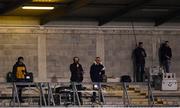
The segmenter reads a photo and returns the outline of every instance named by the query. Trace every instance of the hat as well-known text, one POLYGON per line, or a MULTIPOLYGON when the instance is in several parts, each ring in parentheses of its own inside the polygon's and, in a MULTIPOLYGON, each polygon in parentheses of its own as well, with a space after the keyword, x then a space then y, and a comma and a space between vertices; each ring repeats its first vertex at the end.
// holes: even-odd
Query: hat
POLYGON ((24 59, 21 55, 19 58, 18 56, 18 62, 20 59, 24 60, 24 59))

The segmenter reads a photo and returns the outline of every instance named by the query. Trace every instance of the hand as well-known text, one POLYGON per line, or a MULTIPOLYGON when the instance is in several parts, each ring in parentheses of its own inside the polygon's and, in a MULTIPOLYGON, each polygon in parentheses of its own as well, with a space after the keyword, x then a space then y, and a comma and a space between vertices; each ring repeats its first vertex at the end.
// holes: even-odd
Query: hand
POLYGON ((105 67, 104 67, 100 70, 103 71, 105 70, 105 67))
POLYGON ((170 57, 168 56, 165 57, 168 59, 170 59, 170 57))
POLYGON ((144 56, 145 56, 145 54, 142 50, 141 54, 144 56))

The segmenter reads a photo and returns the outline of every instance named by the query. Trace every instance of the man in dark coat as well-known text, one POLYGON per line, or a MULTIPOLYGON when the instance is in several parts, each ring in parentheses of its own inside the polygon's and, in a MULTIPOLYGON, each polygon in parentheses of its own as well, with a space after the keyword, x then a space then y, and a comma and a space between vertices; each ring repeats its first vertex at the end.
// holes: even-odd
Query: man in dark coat
POLYGON ((73 62, 70 66, 71 76, 70 80, 72 81, 70 82, 78 82, 79 83, 83 81, 83 72, 84 74, 82 66, 79 62, 79 58, 78 57, 74 57, 73 60, 73 62))
POLYGON ((161 63, 165 71, 165 72, 169 73, 170 71, 170 62, 172 57, 172 53, 171 49, 169 45, 169 43, 170 42, 166 41, 165 42, 160 49, 160 57, 161 63))
POLYGON ((143 82, 143 78, 145 71, 144 72, 145 64, 145 59, 147 55, 145 49, 143 47, 143 42, 139 42, 139 43, 138 47, 134 50, 134 56, 136 68, 136 81, 139 82, 143 82))
POLYGON ((101 62, 101 61, 100 57, 96 57, 95 61, 91 66, 90 71, 90 75, 92 82, 102 82, 103 80, 103 75, 105 75, 105 69, 101 62))
MULTIPOLYGON (((103 77, 105 74, 105 67, 102 65, 100 57, 96 57, 95 61, 91 66, 90 71, 90 75, 92 82, 96 83, 103 82, 103 77)), ((96 92, 93 92, 92 102, 95 102, 96 98, 96 92)), ((93 85, 94 90, 95 89, 99 88, 99 87, 98 83, 97 85, 93 85)), ((102 94, 100 97, 101 97, 101 102, 103 102, 102 98, 102 94)))
MULTIPOLYGON (((24 63, 23 64, 24 58, 22 57, 18 57, 18 61, 14 64, 12 72, 14 77, 15 77, 15 82, 25 82, 25 76, 27 73, 26 67, 24 63)), ((24 102, 22 98, 22 92, 23 86, 18 85, 20 86, 17 85, 18 90, 18 94, 20 102, 24 102)))
MULTIPOLYGON (((80 83, 83 81, 83 74, 84 72, 82 66, 79 62, 79 58, 78 57, 74 57, 73 60, 73 62, 70 66, 71 76, 70 80, 71 82, 80 83)), ((81 84, 77 84, 76 86, 77 90, 81 90, 82 89, 82 85, 81 84)), ((83 104, 82 97, 82 95, 79 91, 78 95, 80 99, 80 103, 83 104)), ((77 102, 77 97, 76 100, 77 102)))

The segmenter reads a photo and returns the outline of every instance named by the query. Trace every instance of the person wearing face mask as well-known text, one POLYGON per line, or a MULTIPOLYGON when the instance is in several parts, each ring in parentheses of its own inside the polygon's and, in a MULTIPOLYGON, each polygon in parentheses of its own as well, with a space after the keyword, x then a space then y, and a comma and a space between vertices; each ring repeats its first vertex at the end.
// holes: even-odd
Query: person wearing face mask
MULTIPOLYGON (((12 72, 15 78, 15 82, 25 82, 25 75, 27 74, 27 70, 25 64, 23 63, 24 59, 23 57, 18 57, 18 59, 16 63, 14 64, 12 72)), ((23 86, 19 86, 21 85, 17 86, 19 99, 20 102, 24 102, 22 98, 22 92, 23 86)))
MULTIPOLYGON (((80 84, 83 80, 83 76, 84 72, 82 66, 79 62, 79 58, 78 57, 74 57, 73 60, 73 62, 70 66, 71 77, 70 80, 71 82, 80 83, 76 85, 77 90, 81 90, 82 89, 82 85, 80 84)), ((80 99, 80 103, 83 104, 82 98, 82 94, 79 92, 78 94, 80 99)), ((76 102, 77 104, 77 100, 76 98, 76 102)))
MULTIPOLYGON (((90 76, 91 80, 93 83, 97 83, 97 86, 96 84, 93 85, 93 89, 97 89, 98 88, 99 90, 99 83, 98 85, 99 82, 103 82, 103 77, 105 74, 105 68, 102 64, 101 62, 101 58, 100 57, 96 57, 95 60, 95 62, 91 65, 90 72, 90 76)), ((96 100, 96 92, 93 92, 92 101, 93 102, 97 101, 96 100)), ((101 102, 103 102, 102 95, 100 97, 101 102)))

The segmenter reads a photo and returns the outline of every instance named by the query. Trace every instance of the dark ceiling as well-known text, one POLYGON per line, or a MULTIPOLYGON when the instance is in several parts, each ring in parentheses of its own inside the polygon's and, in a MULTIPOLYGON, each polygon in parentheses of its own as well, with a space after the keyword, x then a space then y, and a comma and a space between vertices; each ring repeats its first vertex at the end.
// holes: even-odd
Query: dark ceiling
POLYGON ((41 24, 43 25, 51 21, 56 20, 71 19, 82 20, 95 20, 99 22, 99 26, 101 26, 109 22, 114 21, 132 21, 149 22, 154 22, 155 26, 158 26, 164 23, 169 22, 180 22, 180 0, 0 0, 0 15, 3 16, 33 16, 39 18, 41 24), (53 6, 56 8, 53 10, 48 11, 46 10, 23 10, 22 7, 26 5, 33 6, 53 6))

